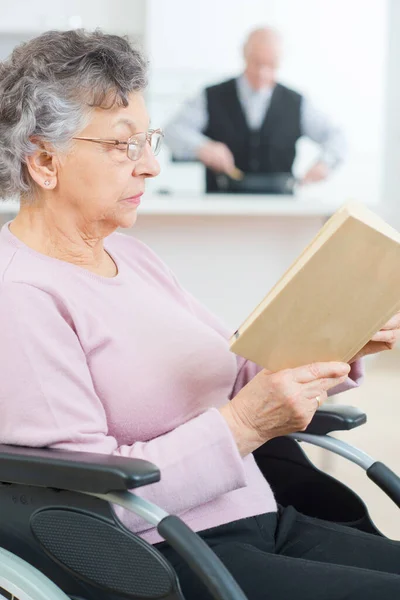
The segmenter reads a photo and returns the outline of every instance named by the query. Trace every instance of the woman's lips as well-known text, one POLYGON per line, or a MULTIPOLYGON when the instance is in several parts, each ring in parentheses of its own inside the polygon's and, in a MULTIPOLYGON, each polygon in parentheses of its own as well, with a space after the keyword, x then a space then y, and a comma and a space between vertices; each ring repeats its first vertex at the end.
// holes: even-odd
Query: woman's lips
POLYGON ((133 205, 139 206, 138 205, 140 204, 143 193, 141 193, 134 196, 126 198, 122 201, 133 205))

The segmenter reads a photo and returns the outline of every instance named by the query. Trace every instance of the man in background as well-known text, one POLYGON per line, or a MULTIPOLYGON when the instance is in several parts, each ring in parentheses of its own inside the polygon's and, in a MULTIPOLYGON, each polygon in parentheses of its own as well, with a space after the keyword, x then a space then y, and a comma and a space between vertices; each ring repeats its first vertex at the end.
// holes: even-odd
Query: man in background
POLYGON ((239 169, 244 173, 272 174, 277 173, 291 173, 297 140, 304 135, 320 145, 320 157, 302 177, 302 183, 310 183, 324 180, 334 168, 342 162, 345 156, 346 144, 342 131, 336 126, 305 97, 277 82, 277 76, 282 54, 282 41, 278 32, 271 28, 261 28, 252 31, 245 42, 244 49, 245 70, 238 77, 207 88, 198 96, 186 102, 165 129, 165 138, 174 158, 178 160, 200 160, 206 167, 206 192, 219 192, 216 173, 232 175, 239 169))

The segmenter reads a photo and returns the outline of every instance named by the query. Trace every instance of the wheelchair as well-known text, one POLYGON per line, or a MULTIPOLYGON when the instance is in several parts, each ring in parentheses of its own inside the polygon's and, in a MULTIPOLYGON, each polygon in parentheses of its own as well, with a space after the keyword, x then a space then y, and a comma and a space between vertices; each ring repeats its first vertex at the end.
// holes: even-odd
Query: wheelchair
MULTIPOLYGON (((156 466, 146 461, 98 454, 0 445, 0 598, 8 600, 162 600, 184 600, 178 579, 171 566, 157 549, 124 527, 115 515, 115 504, 134 512, 156 527, 161 536, 177 551, 204 583, 213 597, 218 600, 246 600, 245 595, 221 562, 203 540, 179 519, 136 495, 133 490, 141 486, 150 485, 160 479, 160 473, 156 466)), ((292 505, 304 514, 340 523, 378 535, 382 535, 372 522, 364 502, 348 487, 315 467, 300 447, 301 442, 310 443, 334 452, 356 463, 400 508, 400 479, 388 467, 348 444, 329 435, 335 431, 350 430, 366 423, 366 415, 358 408, 339 405, 325 405, 318 410, 306 431, 269 441, 255 452, 257 463, 271 485, 278 503, 283 506, 292 505)))

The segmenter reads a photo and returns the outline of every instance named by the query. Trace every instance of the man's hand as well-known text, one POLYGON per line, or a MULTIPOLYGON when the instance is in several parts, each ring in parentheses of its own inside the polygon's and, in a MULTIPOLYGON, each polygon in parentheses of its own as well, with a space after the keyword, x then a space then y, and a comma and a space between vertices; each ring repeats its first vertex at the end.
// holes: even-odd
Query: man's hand
POLYGON ((400 339, 400 312, 399 312, 387 322, 385 326, 371 338, 371 339, 349 362, 351 363, 360 358, 367 355, 374 354, 387 350, 392 350, 400 339))
POLYGON ((235 167, 233 154, 224 143, 212 141, 208 141, 198 149, 197 156, 203 163, 207 167, 217 172, 221 172, 229 174, 233 171, 235 167))
POLYGON ((306 173, 302 179, 301 183, 306 184, 315 183, 323 180, 327 178, 330 172, 328 166, 324 162, 320 161, 312 166, 306 173))

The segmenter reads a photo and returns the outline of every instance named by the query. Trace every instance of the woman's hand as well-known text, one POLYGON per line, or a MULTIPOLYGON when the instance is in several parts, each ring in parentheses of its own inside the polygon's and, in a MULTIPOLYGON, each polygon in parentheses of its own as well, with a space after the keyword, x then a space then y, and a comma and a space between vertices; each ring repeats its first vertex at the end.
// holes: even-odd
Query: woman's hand
POLYGON ((351 363, 367 355, 378 353, 386 350, 390 350, 394 348, 396 344, 400 339, 400 311, 390 319, 383 328, 374 335, 371 339, 349 362, 351 363))
POLYGON ((320 403, 326 399, 328 390, 345 381, 350 369, 349 365, 345 363, 330 362, 332 363, 317 363, 293 369, 287 369, 275 373, 264 370, 259 373, 227 404, 221 407, 220 411, 228 423, 242 456, 247 455, 272 438, 303 430, 307 427, 320 403))

